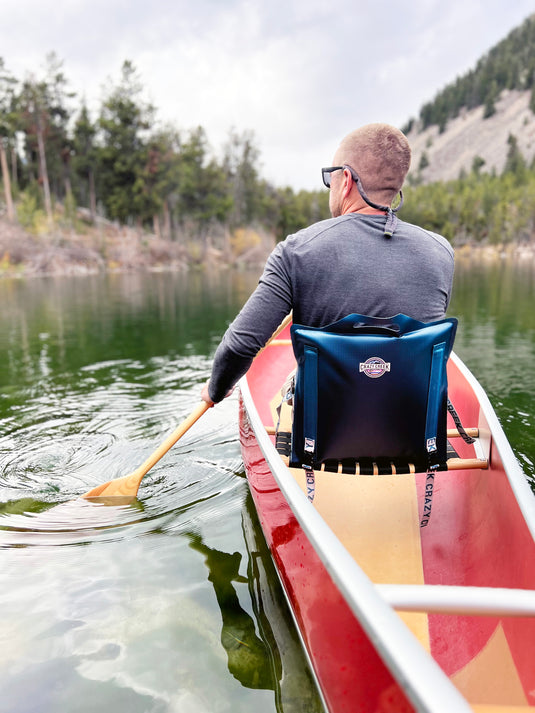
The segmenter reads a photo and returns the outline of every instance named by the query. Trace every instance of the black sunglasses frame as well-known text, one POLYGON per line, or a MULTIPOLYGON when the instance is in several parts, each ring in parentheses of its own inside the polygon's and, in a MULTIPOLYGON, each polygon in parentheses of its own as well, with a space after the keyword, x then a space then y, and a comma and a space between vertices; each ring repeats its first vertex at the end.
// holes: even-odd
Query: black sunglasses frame
POLYGON ((326 167, 321 169, 323 182, 326 187, 330 189, 331 183, 331 174, 336 171, 341 170, 348 170, 351 175, 353 180, 359 185, 360 180, 353 168, 346 164, 347 165, 340 166, 326 167))
POLYGON ((336 171, 344 169, 344 166, 335 166, 331 167, 325 167, 321 169, 322 176, 322 180, 325 187, 330 188, 331 184, 331 174, 336 171))

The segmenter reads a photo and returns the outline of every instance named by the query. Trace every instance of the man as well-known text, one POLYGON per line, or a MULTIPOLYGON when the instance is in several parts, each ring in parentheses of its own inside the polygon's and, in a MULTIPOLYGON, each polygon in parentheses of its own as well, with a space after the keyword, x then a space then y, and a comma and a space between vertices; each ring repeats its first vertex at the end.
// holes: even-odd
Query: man
POLYGON ((288 237, 274 249, 267 262, 258 286, 224 336, 216 352, 210 380, 202 392, 202 397, 209 405, 222 400, 246 371, 253 359, 291 309, 295 323, 315 327, 327 325, 351 313, 387 317, 402 313, 426 323, 444 317, 450 298, 454 266, 453 249, 443 237, 397 219, 392 204, 401 189, 410 165, 410 147, 402 131, 385 124, 368 124, 344 137, 334 157, 333 166, 322 170, 324 183, 330 190, 329 205, 332 218, 315 224, 288 237))

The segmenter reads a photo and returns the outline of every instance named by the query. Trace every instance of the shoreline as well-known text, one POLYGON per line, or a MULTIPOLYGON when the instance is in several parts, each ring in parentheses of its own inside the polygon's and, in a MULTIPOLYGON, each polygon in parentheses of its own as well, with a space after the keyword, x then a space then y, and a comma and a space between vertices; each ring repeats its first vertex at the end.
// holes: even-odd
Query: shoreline
POLYGON ((481 260, 489 261, 504 260, 509 259, 521 262, 535 261, 535 243, 513 243, 515 244, 495 245, 490 245, 468 244, 456 247, 454 246, 456 260, 463 261, 471 260, 475 257, 481 260))
MULTIPOLYGON (((243 229, 238 250, 231 234, 219 236, 219 248, 214 247, 209 241, 203 246, 195 240, 170 241, 129 227, 112 224, 100 225, 79 233, 59 227, 55 235, 34 235, 27 232, 20 226, 0 219, 0 279, 30 279, 36 277, 51 277, 144 272, 188 272, 192 270, 217 269, 262 269, 275 243, 274 236, 259 233, 251 229, 243 229)), ((498 262, 506 260, 514 263, 535 264, 535 242, 498 245, 489 245, 470 243, 454 246, 456 262, 464 264, 472 262, 498 262)))
POLYGON ((207 239, 204 243, 184 236, 182 240, 171 241, 127 226, 105 223, 77 232, 71 229, 58 227, 53 234, 33 234, 26 231, 19 225, 0 219, 0 278, 21 279, 50 276, 80 276, 102 274, 146 272, 184 272, 201 269, 242 269, 262 267, 275 244, 274 236, 249 229, 240 230, 237 238, 228 232, 219 234, 214 240, 207 239))

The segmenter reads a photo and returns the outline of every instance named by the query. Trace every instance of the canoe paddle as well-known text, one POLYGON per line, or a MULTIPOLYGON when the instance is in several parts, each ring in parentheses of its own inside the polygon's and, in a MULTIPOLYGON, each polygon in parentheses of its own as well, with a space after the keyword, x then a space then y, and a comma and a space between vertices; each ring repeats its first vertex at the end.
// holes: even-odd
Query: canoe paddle
POLYGON ((130 474, 107 482, 98 486, 81 496, 86 499, 115 498, 127 499, 136 497, 142 479, 147 473, 193 425, 211 406, 203 401, 194 410, 166 439, 143 464, 130 474))
MULTIPOLYGON (((136 497, 141 481, 146 474, 196 422, 211 406, 203 401, 194 410, 166 439, 143 464, 130 474, 107 482, 96 487, 81 496, 84 499, 111 504, 127 503, 136 497)), ((261 351, 291 322, 292 317, 291 312, 278 327, 261 351)))

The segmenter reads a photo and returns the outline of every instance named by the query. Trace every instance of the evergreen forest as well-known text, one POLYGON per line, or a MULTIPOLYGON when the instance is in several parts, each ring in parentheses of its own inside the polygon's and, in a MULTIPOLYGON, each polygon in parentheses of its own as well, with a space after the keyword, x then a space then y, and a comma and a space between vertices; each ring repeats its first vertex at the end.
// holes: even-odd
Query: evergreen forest
MULTIPOLYGON (((165 241, 193 245, 200 262, 210 246, 221 247, 231 236, 244 235, 244 229, 267 233, 278 240, 312 222, 328 216, 328 191, 297 191, 267 182, 260 173, 261 157, 253 131, 230 131, 221 157, 215 157, 203 126, 185 129, 159 123, 156 108, 144 100, 144 90, 133 62, 124 61, 118 81, 109 83, 96 116, 92 116, 86 105, 71 89, 60 59, 54 54, 48 55, 43 73, 19 78, 10 73, 8 64, 0 57, 0 151, 1 173, 0 213, 33 235, 52 234, 59 225, 76 232, 101 220, 132 227, 165 241)), ((401 217, 441 233, 457 245, 466 243, 499 244, 532 241, 535 234, 535 165, 528 163, 518 148, 516 136, 509 135, 506 166, 500 175, 485 172, 482 160, 475 155, 471 171, 454 181, 423 184, 413 180, 407 187, 401 217)), ((417 119, 410 119, 404 131, 436 125, 446 132, 448 120, 457 116, 463 108, 485 107, 484 117, 492 117, 497 99, 505 88, 531 92, 530 108, 535 114, 535 14, 480 59, 475 68, 439 92, 433 101, 423 106, 417 119)))
POLYGON ((252 131, 238 132, 230 129, 222 158, 217 159, 212 152, 206 132, 201 126, 186 130, 157 122, 156 109, 143 99, 144 89, 134 65, 129 60, 123 63, 119 80, 108 88, 96 118, 92 118, 85 103, 77 104, 61 62, 55 54, 47 56, 45 73, 38 79, 31 75, 21 81, 10 73, 5 61, 0 58, 0 152, 3 189, 0 198, 0 212, 3 200, 8 218, 16 221, 31 233, 46 233, 65 225, 81 230, 80 215, 89 224, 101 219, 133 227, 167 240, 197 245, 196 254, 202 257, 208 246, 216 246, 229 234, 240 234, 240 229, 249 228, 268 232, 278 239, 328 214, 328 194, 324 189, 317 192, 295 192, 291 188, 272 186, 259 174, 260 154, 252 131))
MULTIPOLYGON (((530 92, 530 107, 535 114, 535 14, 528 18, 518 27, 511 31, 507 37, 495 46, 477 62, 476 67, 454 81, 439 92, 433 100, 423 105, 419 113, 422 130, 436 124, 443 132, 446 128, 448 119, 456 118, 462 109, 472 109, 484 105, 484 117, 488 118, 496 112, 496 102, 501 92, 506 89, 530 92)), ((402 130, 409 132, 415 120, 411 119, 402 130)))
POLYGON ((441 181, 423 185, 410 185, 404 190, 405 200, 400 216, 405 220, 442 234, 454 245, 473 244, 487 244, 499 246, 515 243, 527 243, 535 240, 535 165, 528 166, 518 148, 516 138, 510 134, 508 142, 508 152, 506 164, 501 175, 483 172, 481 162, 476 155, 469 175, 460 175, 457 180, 445 182, 441 181))

